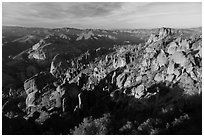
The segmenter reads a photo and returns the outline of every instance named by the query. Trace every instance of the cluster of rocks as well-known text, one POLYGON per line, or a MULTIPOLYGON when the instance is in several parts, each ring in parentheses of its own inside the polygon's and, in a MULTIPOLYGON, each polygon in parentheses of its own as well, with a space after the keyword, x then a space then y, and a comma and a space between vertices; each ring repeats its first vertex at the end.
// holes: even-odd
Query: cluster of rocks
POLYGON ((24 83, 24 88, 27 95, 26 100, 26 107, 28 116, 27 117, 34 115, 32 114, 36 112, 40 113, 40 114, 37 120, 38 122, 42 122, 49 118, 49 116, 53 113, 60 113, 58 114, 65 112, 73 112, 76 107, 80 107, 79 104, 81 100, 79 100, 80 98, 78 97, 81 92, 81 88, 80 90, 77 85, 73 84, 69 84, 65 82, 60 84, 60 83, 53 75, 48 72, 42 72, 40 73, 35 75, 29 79, 27 79, 24 83))
POLYGON ((139 76, 145 75, 150 79, 148 83, 152 81, 156 82, 156 83, 160 82, 164 82, 167 81, 175 84, 176 83, 180 83, 185 90, 187 94, 200 94, 201 92, 201 73, 202 63, 201 65, 202 55, 199 53, 202 51, 201 46, 201 37, 199 37, 194 41, 183 39, 179 37, 174 38, 172 33, 173 40, 171 40, 171 31, 164 30, 160 30, 160 35, 154 39, 158 39, 155 42, 154 40, 150 42, 148 41, 143 57, 143 62, 142 60, 139 72, 139 76), (169 41, 166 43, 159 43, 158 45, 158 41, 169 41), (151 80, 150 78, 151 76, 152 78, 151 80))
MULTIPOLYGON (((184 39, 182 36, 178 37, 176 31, 169 28, 161 28, 158 34, 153 34, 145 44, 135 45, 128 45, 111 49, 105 49, 101 48, 94 50, 90 50, 78 57, 74 58, 68 55, 63 54, 51 55, 54 57, 51 63, 50 72, 42 72, 35 75, 24 81, 24 88, 26 95, 24 102, 25 106, 22 110, 26 112, 25 118, 28 119, 38 113, 38 115, 34 121, 39 123, 43 123, 53 114, 63 115, 64 113, 68 113, 72 116, 76 112, 84 112, 91 108, 94 110, 103 103, 106 105, 105 109, 107 112, 107 108, 111 110, 119 109, 125 112, 137 111, 138 112, 144 112, 148 110, 153 110, 153 113, 165 113, 164 111, 171 111, 181 105, 179 102, 181 98, 192 96, 201 95, 202 89, 202 40, 201 36, 198 36, 193 39, 184 39)), ((39 44, 34 47, 38 49, 39 44)), ((32 67, 28 70, 33 70, 32 67)))
POLYGON ((50 72, 51 74, 57 78, 60 78, 61 80, 66 79, 69 81, 70 80, 77 76, 79 73, 90 65, 90 62, 94 62, 98 58, 107 54, 113 51, 112 49, 98 48, 99 49, 89 50, 78 57, 71 59, 72 58, 68 55, 64 54, 57 54, 53 59, 51 63, 50 72))
POLYGON ((164 103, 165 99, 172 98, 172 100, 165 102, 171 104, 175 100, 180 99, 177 97, 200 95, 202 90, 201 82, 202 66, 201 62, 202 58, 201 52, 202 50, 201 36, 196 37, 194 40, 190 39, 185 39, 177 36, 175 31, 168 28, 161 28, 158 35, 152 35, 144 46, 134 46, 130 45, 118 48, 116 52, 106 55, 106 57, 96 62, 94 66, 88 68, 90 73, 85 74, 89 77, 86 85, 86 89, 89 90, 94 88, 99 89, 106 91, 112 92, 117 91, 124 93, 129 96, 133 96, 137 99, 142 100, 143 103, 147 100, 158 95, 162 94, 162 97, 158 98, 164 103), (162 90, 169 88, 170 91, 163 92, 162 90))

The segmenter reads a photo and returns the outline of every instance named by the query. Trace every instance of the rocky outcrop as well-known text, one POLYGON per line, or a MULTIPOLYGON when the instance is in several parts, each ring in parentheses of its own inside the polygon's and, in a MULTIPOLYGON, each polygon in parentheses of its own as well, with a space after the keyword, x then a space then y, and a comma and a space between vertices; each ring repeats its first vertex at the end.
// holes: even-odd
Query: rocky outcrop
POLYGON ((26 106, 27 118, 32 117, 35 112, 39 113, 39 117, 37 117, 35 121, 38 123, 42 123, 44 122, 54 113, 60 114, 65 113, 73 113, 77 108, 81 108, 81 104, 83 103, 84 105, 84 100, 81 100, 81 90, 78 85, 74 84, 70 84, 65 81, 64 82, 60 84, 54 76, 47 72, 42 72, 28 79, 24 82, 24 88, 27 95, 25 103, 26 103, 26 106))
POLYGON ((35 91, 37 91, 42 92, 39 90, 41 90, 47 85, 48 85, 54 81, 54 77, 49 73, 45 72, 40 72, 42 73, 39 73, 28 79, 24 82, 24 88, 27 94, 29 94, 35 91))
POLYGON ((53 59, 51 63, 50 73, 57 78, 63 77, 62 73, 63 74, 65 74, 67 69, 69 68, 69 64, 66 59, 64 55, 60 54, 56 55, 53 59))
POLYGON ((61 35, 54 34, 50 34, 45 37, 45 38, 40 40, 37 44, 33 45, 32 50, 31 48, 28 52, 29 56, 27 57, 30 59, 34 59, 40 63, 44 63, 45 64, 49 62, 53 59, 53 57, 57 55, 57 54, 66 53, 68 54, 68 52, 70 56, 76 54, 78 54, 80 51, 70 43, 69 39, 67 39, 61 36, 61 35))
MULTIPOLYGON (((114 89, 121 89, 120 93, 122 92, 129 96, 132 96, 137 99, 144 104, 144 108, 142 109, 142 105, 138 106, 142 110, 147 108, 145 107, 156 103, 152 98, 157 98, 157 96, 163 96, 156 101, 170 105, 174 100, 178 100, 184 96, 193 96, 201 94, 201 78, 200 73, 202 56, 199 55, 201 43, 200 37, 195 38, 193 41, 189 39, 185 39, 177 36, 177 31, 167 28, 162 28, 157 35, 152 35, 143 48, 134 46, 126 46, 116 49, 116 52, 106 56, 106 58, 101 60, 97 62, 97 69, 93 67, 93 74, 89 74, 90 79, 86 83, 96 83, 92 85, 103 84, 101 90, 106 90, 112 93, 114 89), (166 102, 165 99, 172 98, 166 102), (163 86, 159 85, 159 83, 163 83, 163 86), (200 45, 195 46, 194 47, 195 43, 200 45), (95 81, 93 77, 98 80, 95 81), (122 71, 119 69, 123 68, 122 71), (153 100, 149 102, 148 100, 153 100)), ((96 86, 97 90, 100 86, 96 86)))
MULTIPOLYGON (((72 79, 78 75, 80 71, 88 67, 89 63, 94 61, 98 59, 97 58, 105 55, 113 51, 114 50, 102 48, 100 48, 93 50, 89 50, 78 57, 74 58, 70 57, 70 55, 64 54, 59 54, 54 57, 51 63, 50 72, 51 74, 57 78, 60 78, 63 82, 63 79, 67 79, 68 81, 72 79)), ((94 74, 92 75, 96 76, 100 68, 96 68, 94 70, 94 74)))
MULTIPOLYGON (((157 118, 163 123, 157 127, 164 127, 170 123, 176 123, 171 120, 177 118, 187 112, 191 117, 198 112, 200 113, 200 99, 202 92, 202 43, 201 36, 197 36, 192 39, 186 36, 184 37, 176 30, 168 28, 160 28, 157 34, 152 34, 147 42, 139 45, 132 45, 116 46, 112 49, 101 48, 88 51, 75 58, 65 54, 56 54, 52 60, 50 68, 50 73, 40 73, 28 79, 24 83, 24 88, 27 95, 25 100, 27 116, 28 119, 35 117, 34 121, 43 125, 54 116, 60 118, 55 121, 62 119, 68 123, 75 118, 80 122, 77 118, 81 119, 87 116, 100 117, 103 113, 110 112, 115 121, 121 121, 117 125, 115 130, 119 129, 121 124, 128 120, 137 121, 131 126, 137 126, 138 133, 142 132, 143 128, 155 120, 152 119, 148 121, 149 117, 157 118)), ((29 71, 28 75, 33 75, 30 73, 35 71, 31 65, 27 70, 29 71)), ((150 128, 155 126, 150 124, 150 128)), ((37 44, 35 49, 39 48, 37 44)))

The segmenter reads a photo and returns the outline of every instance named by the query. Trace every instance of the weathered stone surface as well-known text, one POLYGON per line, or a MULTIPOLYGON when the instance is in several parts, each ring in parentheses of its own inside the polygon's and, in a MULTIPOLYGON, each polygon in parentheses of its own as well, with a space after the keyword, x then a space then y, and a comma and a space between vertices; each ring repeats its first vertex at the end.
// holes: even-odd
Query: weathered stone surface
POLYGON ((136 88, 132 88, 132 92, 131 90, 132 93, 131 93, 135 98, 139 98, 143 96, 144 94, 144 88, 145 90, 144 85, 140 84, 142 85, 137 86, 136 88))
POLYGON ((124 87, 130 87, 132 84, 132 76, 130 75, 128 76, 127 77, 127 78, 124 84, 124 87))
POLYGON ((65 83, 57 87, 57 89, 56 89, 58 93, 59 93, 63 96, 65 96, 70 97, 75 99, 78 98, 79 93, 81 93, 81 91, 78 87, 78 86, 74 84, 69 84, 65 83))
POLYGON ((174 76, 175 75, 171 74, 167 76, 165 80, 172 82, 174 77, 174 76))
POLYGON ((174 31, 170 28, 161 28, 159 32, 159 37, 162 38, 166 37, 167 36, 172 34, 173 32, 174 31))
POLYGON ((151 64, 151 71, 158 71, 159 67, 158 63, 157 63, 156 59, 154 59, 151 64))
POLYGON ((174 54, 177 50, 178 45, 174 42, 171 42, 167 51, 167 53, 172 54, 174 54))
POLYGON ((34 91, 34 92, 28 94, 27 98, 26 99, 26 104, 27 108, 32 107, 36 108, 36 106, 35 102, 37 99, 37 97, 38 91, 34 91))
POLYGON ((116 85, 119 87, 117 88, 122 88, 124 84, 127 77, 128 76, 124 73, 120 74, 116 79, 116 85))
POLYGON ((182 52, 175 52, 175 54, 174 52, 170 58, 171 59, 176 63, 182 65, 180 66, 184 66, 187 60, 185 56, 182 52))
POLYGON ((159 73, 155 75, 154 79, 156 82, 160 82, 164 81, 164 75, 161 73, 159 73))
POLYGON ((181 46, 183 51, 185 51, 189 50, 189 46, 190 47, 188 42, 186 40, 182 40, 181 44, 180 42, 180 46, 181 46))
POLYGON ((123 67, 127 64, 126 63, 125 59, 120 57, 116 57, 113 61, 113 65, 116 70, 118 67, 123 67))
POLYGON ((171 61, 168 66, 167 70, 167 74, 173 74, 174 72, 174 65, 175 65, 173 61, 171 61))
POLYGON ((57 78, 60 78, 64 76, 61 74, 64 74, 68 68, 69 66, 69 65, 65 57, 65 55, 61 54, 57 54, 53 59, 51 64, 50 73, 57 78))
POLYGON ((50 83, 52 83, 54 81, 54 77, 49 73, 45 72, 40 72, 42 73, 37 74, 32 77, 28 79, 24 82, 24 88, 27 94, 30 94, 32 92, 41 90, 47 85, 50 83))
POLYGON ((159 55, 157 57, 157 62, 161 68, 161 66, 162 66, 166 66, 165 65, 167 62, 168 61, 166 56, 163 50, 161 50, 159 55))

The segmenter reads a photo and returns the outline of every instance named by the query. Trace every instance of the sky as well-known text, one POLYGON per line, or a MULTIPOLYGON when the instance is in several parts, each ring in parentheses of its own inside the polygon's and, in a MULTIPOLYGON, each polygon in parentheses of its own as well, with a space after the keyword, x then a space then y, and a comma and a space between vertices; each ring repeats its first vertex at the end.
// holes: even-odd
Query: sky
POLYGON ((17 2, 19 3, 11 2, 2 2, 2 25, 10 26, 39 27, 53 28, 64 27, 82 28, 83 29, 87 28, 110 29, 129 29, 152 28, 166 27, 181 28, 187 28, 198 27, 202 26, 202 2, 163 2, 165 3, 157 2, 152 3, 148 2, 143 3, 143 2, 89 2, 38 2, 17 2))

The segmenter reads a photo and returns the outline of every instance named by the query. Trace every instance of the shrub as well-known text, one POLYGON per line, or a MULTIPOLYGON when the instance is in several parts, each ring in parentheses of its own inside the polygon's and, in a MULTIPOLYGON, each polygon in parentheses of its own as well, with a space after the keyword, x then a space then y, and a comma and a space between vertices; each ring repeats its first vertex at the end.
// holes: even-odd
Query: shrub
POLYGON ((181 124, 185 121, 190 119, 188 115, 189 114, 184 114, 184 115, 179 117, 178 120, 176 117, 175 119, 172 123, 173 126, 176 126, 181 124))
POLYGON ((151 135, 160 133, 159 132, 159 128, 156 128, 156 124, 157 125, 162 122, 158 119, 154 119, 150 118, 148 119, 144 122, 141 124, 140 125, 138 128, 139 133, 142 134, 150 134, 151 135))
POLYGON ((77 127, 74 128, 76 129, 69 131, 72 133, 70 134, 77 135, 104 135, 108 134, 108 129, 107 127, 110 122, 110 114, 104 114, 103 117, 96 119, 91 118, 93 117, 85 118, 84 118, 83 122, 77 127))
POLYGON ((123 125, 120 129, 119 128, 120 134, 127 135, 134 135, 138 134, 137 128, 136 130, 134 123, 135 124, 136 121, 132 122, 131 121, 127 121, 125 125, 123 125))

